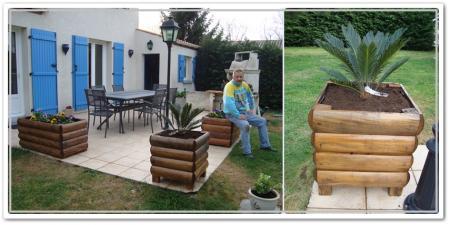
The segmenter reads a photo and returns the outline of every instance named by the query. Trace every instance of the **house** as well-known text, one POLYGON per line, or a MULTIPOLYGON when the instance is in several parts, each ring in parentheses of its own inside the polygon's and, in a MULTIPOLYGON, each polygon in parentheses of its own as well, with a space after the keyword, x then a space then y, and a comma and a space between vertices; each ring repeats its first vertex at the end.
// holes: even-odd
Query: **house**
MULTIPOLYGON (((146 31, 138 29, 138 9, 51 9, 27 10, 11 9, 9 22, 10 28, 10 37, 9 46, 11 67, 9 96, 10 108, 9 116, 14 124, 18 117, 28 115, 33 111, 40 111, 48 113, 55 113, 61 111, 67 106, 72 106, 75 111, 86 110, 87 106, 84 89, 89 87, 103 85, 107 91, 112 91, 112 85, 123 85, 125 90, 152 89, 153 84, 167 84, 168 50, 160 35, 146 31)), ((193 81, 195 74, 196 56, 199 46, 179 40, 172 45, 171 60, 171 87, 176 87, 180 90, 195 91, 193 81)))

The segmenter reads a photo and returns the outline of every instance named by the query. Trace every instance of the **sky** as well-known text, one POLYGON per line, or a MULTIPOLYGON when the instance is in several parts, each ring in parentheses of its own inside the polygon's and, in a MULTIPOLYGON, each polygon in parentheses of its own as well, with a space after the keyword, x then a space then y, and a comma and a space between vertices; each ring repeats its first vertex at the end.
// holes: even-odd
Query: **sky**
MULTIPOLYGON (((242 40, 246 39, 251 40, 280 40, 283 36, 283 11, 210 11, 209 16, 213 21, 213 26, 218 22, 223 29, 226 35, 230 33, 231 40, 242 40)), ((139 14, 139 28, 157 33, 161 33, 159 27, 161 24, 160 11, 141 11, 139 14)))

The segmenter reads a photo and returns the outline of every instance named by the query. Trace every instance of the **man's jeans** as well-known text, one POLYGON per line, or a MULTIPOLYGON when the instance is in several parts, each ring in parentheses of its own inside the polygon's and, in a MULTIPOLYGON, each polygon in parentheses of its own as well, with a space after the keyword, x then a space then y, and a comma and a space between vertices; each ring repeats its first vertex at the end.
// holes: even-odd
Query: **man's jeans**
POLYGON ((260 142, 260 147, 269 147, 271 146, 269 141, 267 127, 267 122, 265 118, 255 115, 247 111, 244 115, 248 118, 245 120, 241 120, 237 118, 226 115, 226 117, 240 129, 240 136, 242 144, 243 152, 245 154, 252 154, 251 148, 250 137, 250 125, 258 127, 260 142))

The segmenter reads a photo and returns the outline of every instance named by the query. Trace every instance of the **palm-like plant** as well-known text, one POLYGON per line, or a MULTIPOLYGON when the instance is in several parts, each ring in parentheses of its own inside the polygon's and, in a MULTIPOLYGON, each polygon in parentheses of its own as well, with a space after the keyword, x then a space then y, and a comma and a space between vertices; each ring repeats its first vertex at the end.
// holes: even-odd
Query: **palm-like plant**
POLYGON ((169 134, 173 135, 177 133, 184 134, 191 130, 195 129, 201 126, 202 119, 193 120, 205 110, 202 108, 196 108, 192 109, 192 103, 187 103, 181 108, 169 103, 170 110, 173 115, 173 121, 163 115, 164 119, 167 120, 169 125, 174 131, 169 134))
POLYGON ((369 93, 383 96, 387 96, 386 94, 377 92, 371 89, 370 84, 377 84, 382 82, 397 69, 407 61, 407 57, 401 58, 391 64, 390 59, 407 43, 408 39, 401 38, 406 30, 405 28, 397 29, 393 34, 378 32, 374 35, 372 31, 368 32, 362 39, 350 23, 348 26, 342 26, 342 33, 345 38, 345 42, 329 33, 324 34, 325 41, 316 39, 316 43, 322 48, 337 58, 342 62, 341 66, 346 75, 337 70, 321 67, 321 70, 325 72, 332 77, 332 81, 339 85, 348 87, 360 93, 361 97, 367 97, 369 93))

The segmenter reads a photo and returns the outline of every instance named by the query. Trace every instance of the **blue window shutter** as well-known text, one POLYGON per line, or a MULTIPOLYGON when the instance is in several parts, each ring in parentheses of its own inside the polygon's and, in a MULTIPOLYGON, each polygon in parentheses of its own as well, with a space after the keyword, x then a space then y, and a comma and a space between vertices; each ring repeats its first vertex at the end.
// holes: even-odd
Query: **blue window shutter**
POLYGON ((73 91, 73 104, 75 110, 81 110, 87 108, 87 104, 84 89, 88 88, 88 44, 88 40, 86 37, 82 37, 73 35, 72 38, 72 75, 73 81, 72 79, 73 91))
POLYGON ((197 57, 193 57, 192 62, 192 81, 194 85, 194 89, 195 87, 195 79, 196 67, 196 63, 197 57))
POLYGON ((32 91, 33 105, 34 111, 54 114, 58 112, 57 82, 57 75, 56 44, 56 34, 57 33, 33 28, 30 31, 31 61, 32 91))
POLYGON ((121 43, 114 43, 113 46, 114 54, 113 52, 114 57, 113 68, 113 84, 116 85, 123 85, 124 65, 124 57, 123 59, 124 53, 124 45, 121 43))
POLYGON ((185 77, 185 71, 186 73, 185 66, 185 56, 183 55, 178 55, 178 82, 183 82, 183 81, 185 77))

